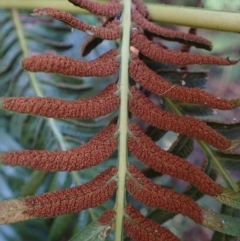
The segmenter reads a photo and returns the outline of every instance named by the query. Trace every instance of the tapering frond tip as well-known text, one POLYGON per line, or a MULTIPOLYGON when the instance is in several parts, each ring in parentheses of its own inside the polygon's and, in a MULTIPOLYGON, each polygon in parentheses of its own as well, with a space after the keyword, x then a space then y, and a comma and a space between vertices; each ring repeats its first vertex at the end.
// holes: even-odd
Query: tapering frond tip
POLYGON ((236 107, 240 107, 240 99, 238 98, 239 99, 235 99, 231 100, 236 106, 236 107))
POLYGON ((4 109, 20 113, 49 117, 56 118, 73 118, 90 119, 94 118, 108 114, 117 109, 120 103, 120 100, 116 93, 118 89, 118 84, 113 84, 106 87, 106 89, 96 96, 85 99, 80 99, 75 101, 71 101, 53 98, 33 97, 18 97, 2 98, 0 104, 4 109))
POLYGON ((7 165, 15 166, 19 165, 38 170, 43 171, 73 171, 80 170, 94 166, 99 164, 105 160, 107 160, 109 157, 115 150, 117 146, 117 137, 114 135, 118 128, 115 124, 110 124, 110 125, 93 137, 90 141, 83 145, 79 147, 65 151, 53 151, 35 150, 31 150, 17 151, 0 154, 0 163, 7 165))
POLYGON ((188 103, 199 104, 206 106, 223 110, 227 110, 232 109, 238 107, 239 100, 230 100, 222 98, 216 97, 216 96, 201 89, 175 85, 166 80, 150 69, 145 65, 143 61, 138 58, 135 54, 131 54, 132 60, 129 67, 130 76, 137 82, 142 86, 148 90, 154 93, 174 99, 178 100, 184 103, 188 103))
POLYGON ((240 219, 238 218, 222 214, 216 213, 210 210, 207 210, 202 208, 203 212, 204 219, 202 225, 210 229, 226 234, 234 236, 240 236, 240 219))
POLYGON ((98 27, 90 25, 84 22, 70 14, 66 12, 57 9, 51 8, 39 8, 33 10, 33 15, 41 16, 46 15, 52 18, 62 21, 66 23, 72 27, 90 34, 93 35, 97 36, 103 39, 114 40, 120 38, 122 32, 119 26, 120 22, 121 21, 114 21, 110 24, 109 24, 105 27, 98 27))
POLYGON ((177 51, 169 49, 165 49, 159 46, 148 39, 144 34, 137 30, 136 30, 132 32, 131 37, 131 44, 135 47, 144 55, 152 59, 166 64, 183 66, 187 65, 198 64, 202 65, 203 64, 228 65, 233 65, 239 62, 237 61, 239 60, 231 60, 228 58, 224 58, 216 56, 210 55, 205 55, 185 52, 177 51))
POLYGON ((129 101, 129 107, 130 111, 140 119, 160 129, 169 130, 179 133, 183 135, 192 136, 198 139, 206 142, 220 150, 225 150, 231 147, 231 141, 227 139, 223 136, 218 133, 207 125, 201 121, 191 117, 180 116, 163 110, 156 105, 152 102, 142 93, 134 87, 131 87, 131 91, 132 95, 129 101))
POLYGON ((134 241, 144 241, 148 240, 165 241, 180 241, 180 239, 173 234, 167 229, 163 227, 162 227, 156 222, 150 219, 145 218, 141 213, 130 204, 125 208, 125 210, 126 216, 124 222, 124 228, 128 237, 129 237, 134 241))
POLYGON ((144 17, 137 11, 136 10, 132 10, 132 15, 133 21, 144 29, 150 32, 155 35, 159 36, 161 38, 172 41, 177 41, 188 45, 197 47, 198 48, 202 48, 207 50, 211 50, 212 48, 212 42, 204 38, 194 35, 195 34, 183 33, 183 32, 165 28, 155 24, 149 21, 144 17))
POLYGON ((80 77, 83 76, 87 77, 92 76, 103 77, 114 74, 118 71, 120 63, 117 58, 119 54, 119 50, 113 49, 105 53, 95 60, 87 61, 82 61, 68 57, 64 56, 54 55, 48 54, 38 55, 34 55, 29 57, 22 60, 22 64, 23 68, 29 71, 34 72, 44 72, 55 73, 72 76, 76 76, 80 77))
POLYGON ((227 205, 240 210, 240 194, 239 192, 235 192, 226 188, 223 188, 223 189, 222 193, 217 196, 216 199, 220 202, 227 205))
POLYGON ((34 218, 32 216, 24 212, 29 209, 25 203, 24 199, 15 199, 13 200, 4 201, 0 202, 0 224, 4 224, 17 222, 26 220, 34 218))
POLYGON ((104 171, 91 181, 83 185, 66 189, 56 191, 32 197, 23 198, 18 200, 12 200, 0 202, 0 222, 1 224, 17 222, 23 220, 35 218, 48 218, 74 212, 78 212, 83 210, 89 208, 95 207, 107 201, 114 193, 116 189, 116 182, 114 178, 118 170, 114 167, 110 167, 104 171))

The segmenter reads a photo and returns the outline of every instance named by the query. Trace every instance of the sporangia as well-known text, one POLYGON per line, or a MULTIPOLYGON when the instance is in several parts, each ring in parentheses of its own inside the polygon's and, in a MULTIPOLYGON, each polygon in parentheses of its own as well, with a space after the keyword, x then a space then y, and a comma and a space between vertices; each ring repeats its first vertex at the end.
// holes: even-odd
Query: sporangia
MULTIPOLYGON (((128 120, 125 119, 128 135, 125 141, 129 152, 141 162, 158 173, 165 174, 187 181, 202 193, 209 195, 221 202, 239 209, 239 194, 223 187, 218 184, 201 169, 186 160, 163 149, 151 139, 151 132, 145 132, 142 122, 155 130, 170 131, 192 138, 203 143, 211 150, 228 151, 232 150, 237 143, 228 139, 204 122, 194 117, 180 115, 152 102, 151 92, 167 99, 224 110, 233 109, 239 107, 239 100, 222 98, 198 88, 186 87, 184 78, 179 85, 174 84, 165 79, 153 68, 148 64, 160 62, 180 69, 192 64, 235 65, 239 61, 212 55, 189 53, 191 46, 211 50, 213 44, 208 40, 193 33, 184 33, 162 27, 151 21, 151 16, 142 0, 132 0, 131 15, 132 26, 129 41, 131 45, 128 69, 130 77, 128 92, 128 120), (185 47, 178 51, 154 42, 155 38, 183 43, 185 47)), ((25 198, 4 201, 0 202, 0 223, 5 224, 35 218, 47 218, 95 207, 114 197, 115 191, 118 196, 128 194, 141 203, 148 206, 187 216, 196 222, 218 231, 236 236, 240 236, 240 229, 234 231, 228 231, 228 226, 215 213, 204 208, 189 196, 158 185, 151 179, 146 177, 140 167, 131 163, 127 160, 119 159, 119 162, 126 161, 126 168, 122 177, 117 162, 89 182, 78 186, 25 198), (123 187, 120 180, 124 180, 123 187)), ((70 118, 91 119, 109 114, 115 111, 115 119, 109 123, 87 143, 74 149, 63 151, 33 150, 14 151, 0 154, 0 162, 5 165, 16 166, 22 166, 47 172, 82 170, 98 165, 108 159, 117 148, 120 155, 119 143, 122 132, 120 125, 122 120, 119 111, 123 102, 121 95, 123 88, 120 76, 117 82, 109 84, 103 91, 96 95, 88 98, 71 101, 47 97, 7 97, 1 98, 0 105, 1 109, 25 114, 66 119, 70 118)), ((47 7, 33 10, 33 15, 48 17, 63 21, 72 27, 85 32, 91 35, 83 45, 82 54, 86 55, 105 39, 110 40, 123 39, 124 0, 112 0, 106 3, 89 0, 68 0, 77 7, 84 8, 93 14, 105 16, 106 20, 100 28, 86 23, 66 12, 47 7)), ((124 53, 117 49, 112 49, 94 60, 88 61, 82 61, 69 57, 50 54, 42 54, 30 56, 22 60, 22 66, 26 71, 55 73, 72 76, 91 76, 102 77, 116 74, 118 77, 122 67, 121 63, 124 53)), ((166 228, 147 217, 143 216, 140 212, 128 198, 123 198, 125 210, 119 214, 117 199, 114 207, 108 210, 96 221, 97 225, 102 226, 101 240, 105 239, 108 234, 118 228, 117 223, 118 217, 122 218, 122 223, 126 233, 132 240, 141 241, 151 240, 174 241, 181 240, 166 228)), ((240 223, 236 217, 236 223, 240 223)))

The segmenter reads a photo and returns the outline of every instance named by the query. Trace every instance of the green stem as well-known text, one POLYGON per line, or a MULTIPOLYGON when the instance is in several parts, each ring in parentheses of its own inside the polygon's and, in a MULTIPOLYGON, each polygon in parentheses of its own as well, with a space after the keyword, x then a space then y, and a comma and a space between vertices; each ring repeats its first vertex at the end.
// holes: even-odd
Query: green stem
POLYGON ((128 96, 129 92, 128 73, 128 69, 130 54, 129 55, 130 42, 131 20, 131 1, 127 0, 123 0, 123 17, 122 21, 123 33, 121 49, 121 57, 120 84, 120 95, 121 103, 120 107, 119 126, 119 146, 118 177, 118 188, 116 202, 116 218, 115 237, 115 241, 119 241, 123 240, 123 219, 125 204, 126 194, 125 185, 127 169, 128 153, 127 145, 128 131, 128 96))
MULTIPOLYGON (((240 32, 240 13, 238 12, 216 11, 197 8, 183 7, 170 5, 156 4, 146 4, 148 8, 151 18, 155 21, 164 23, 168 23, 176 25, 181 25, 193 27, 233 32, 240 32)), ((43 0, 39 1, 29 0, 20 0, 16 1, 8 0, 0 0, 0 8, 10 9, 15 8, 25 10, 31 10, 35 8, 48 7, 52 7, 61 10, 73 13, 87 13, 87 11, 83 9, 76 7, 68 2, 67 0, 43 0)), ((105 1, 98 1, 101 2, 107 2, 105 1)))
POLYGON ((238 12, 217 11, 198 8, 184 7, 180 6, 176 6, 156 4, 149 4, 148 9, 150 13, 151 18, 159 22, 172 24, 177 25, 182 25, 191 27, 209 29, 225 31, 234 32, 240 32, 240 27, 239 23, 240 19, 240 13, 238 12))
POLYGON ((236 192, 240 191, 239 190, 239 188, 237 184, 226 171, 224 168, 214 155, 211 149, 207 144, 202 141, 198 141, 199 144, 205 152, 210 158, 212 162, 216 168, 217 170, 221 175, 228 185, 236 192))

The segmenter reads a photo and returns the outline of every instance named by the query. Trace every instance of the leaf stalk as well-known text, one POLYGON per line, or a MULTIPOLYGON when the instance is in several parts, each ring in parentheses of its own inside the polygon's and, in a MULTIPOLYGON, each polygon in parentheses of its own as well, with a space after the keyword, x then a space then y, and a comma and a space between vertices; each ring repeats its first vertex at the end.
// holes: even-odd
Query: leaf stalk
POLYGON ((128 68, 130 55, 129 51, 130 47, 130 42, 131 20, 131 1, 127 0, 122 0, 123 7, 123 11, 122 26, 123 30, 121 50, 121 57, 120 78, 119 82, 120 90, 120 101, 121 99, 119 122, 119 149, 118 172, 118 188, 116 202, 116 218, 115 237, 115 241, 123 241, 123 220, 125 204, 126 194, 125 180, 127 171, 127 164, 128 150, 127 146, 128 130, 128 96, 129 92, 128 79, 129 79, 128 68))
MULTIPOLYGON (((175 25, 180 25, 198 28, 210 29, 214 30, 234 32, 240 32, 240 13, 236 12, 221 11, 211 10, 189 7, 185 7, 179 6, 149 3, 146 4, 149 11, 151 17, 153 21, 172 24, 175 25), (221 19, 221 21, 218 20, 221 19)), ((50 1, 46 0, 37 1, 31 0, 16 0, 18 1, 1 0, 0 4, 0 8, 10 9, 15 8, 22 10, 31 10, 35 8, 39 8, 48 6, 54 8, 72 13, 88 13, 85 9, 77 8, 68 2, 60 0, 54 0, 50 1)), ((108 2, 106 1, 99 1, 100 2, 108 2)))

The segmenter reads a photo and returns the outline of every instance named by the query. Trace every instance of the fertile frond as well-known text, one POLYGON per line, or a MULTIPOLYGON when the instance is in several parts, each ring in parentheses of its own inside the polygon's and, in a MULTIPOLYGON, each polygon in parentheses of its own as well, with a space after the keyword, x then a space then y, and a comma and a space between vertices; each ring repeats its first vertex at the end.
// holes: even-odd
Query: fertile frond
POLYGON ((15 222, 35 218, 41 218, 52 217, 64 214, 83 210, 88 208, 93 207, 105 202, 112 196, 116 189, 116 182, 113 177, 117 172, 116 167, 110 167, 105 171, 100 174, 94 179, 90 182, 77 187, 74 187, 63 190, 59 190, 51 193, 48 193, 36 196, 19 199, 0 202, 0 224, 15 222))
POLYGON ((98 95, 91 98, 85 99, 81 99, 74 101, 68 101, 60 99, 51 98, 33 97, 23 97, 3 98, 0 102, 1 107, 6 110, 14 111, 15 112, 36 115, 58 118, 75 118, 88 119, 95 118, 99 116, 105 115, 115 110, 119 105, 119 98, 115 93, 118 89, 117 85, 113 84, 108 86, 107 88, 98 95))
MULTIPOLYGON (((64 11, 48 7, 33 9, 33 15, 41 22, 58 24, 58 30, 64 27, 68 31, 73 28, 90 35, 81 45, 82 56, 85 56, 106 40, 117 40, 120 47, 112 41, 106 43, 107 49, 101 49, 101 53, 86 61, 78 58, 76 54, 80 47, 76 45, 72 52, 60 53, 56 49, 68 45, 57 40, 59 35, 51 35, 54 31, 49 30, 50 39, 41 35, 31 36, 49 45, 55 46, 55 52, 46 52, 46 47, 30 49, 15 8, 12 13, 20 45, 16 45, 16 36, 11 37, 0 51, 6 60, 0 70, 0 87, 4 85, 4 91, 0 91, 3 96, 9 82, 18 90, 8 93, 0 99, 0 109, 10 113, 0 123, 7 127, 4 133, 0 132, 3 140, 9 140, 6 130, 10 129, 14 138, 23 144, 16 147, 10 146, 0 152, 1 169, 4 165, 28 167, 35 170, 23 188, 22 197, 18 199, 14 198, 0 202, 0 224, 10 223, 37 218, 52 218, 50 234, 45 239, 52 241, 71 238, 71 241, 97 241, 111 239, 110 233, 114 232, 115 241, 124 240, 123 229, 129 238, 135 241, 155 240, 160 241, 180 241, 180 234, 175 235, 168 229, 159 225, 179 214, 188 217, 197 223, 227 235, 240 236, 240 219, 234 212, 225 214, 214 212, 204 207, 204 203, 198 204, 197 200, 206 194, 223 204, 236 209, 240 209, 240 197, 237 185, 225 168, 239 167, 239 153, 236 148, 239 144, 239 123, 230 123, 196 118, 215 113, 213 109, 226 110, 237 109, 240 105, 240 99, 230 99, 222 92, 221 98, 205 90, 207 79, 207 71, 189 69, 188 65, 207 65, 234 66, 239 61, 214 55, 190 52, 192 46, 208 50, 212 50, 212 42, 198 35, 195 28, 191 28, 187 33, 163 27, 151 21, 151 15, 143 0, 111 0, 105 3, 89 0, 69 0, 73 5, 83 8, 96 15, 105 16, 101 19, 102 25, 86 22, 78 17, 64 11), (17 59, 18 67, 15 71, 16 79, 23 73, 23 69, 31 72, 17 84, 12 82, 12 67, 17 59), (200 145, 204 153, 200 158, 199 168, 189 159, 197 151, 195 141, 200 145), (175 182, 187 181, 188 186, 180 187, 175 191, 175 182), (217 171, 229 186, 225 188, 223 183, 218 183, 217 171), (184 43, 172 50, 173 45, 161 40, 184 43), (70 237, 63 237, 68 225, 70 237), (79 216, 70 213, 87 210, 79 216), (77 233, 72 233, 76 226, 82 230, 77 233), (168 175, 168 181, 163 185, 164 175, 168 175), (66 82, 61 81, 62 75, 66 75, 66 82), (19 66, 21 53, 24 57, 19 66), (140 214, 141 207, 145 215, 140 214), (51 78, 45 73, 52 73, 51 78), (17 47, 13 52, 12 45, 17 47), (94 77, 105 77, 100 80, 94 77), (169 136, 176 139, 168 140, 169 136)), ((8 36, 11 26, 3 30, 4 36, 8 36)), ((73 43, 78 43, 79 39, 77 34, 73 39, 73 43)), ((9 175, 0 171, 0 177, 9 175)), ((28 173, 27 168, 22 168, 23 172, 28 173)), ((17 189, 25 182, 19 182, 17 189)), ((11 19, 6 15, 7 22, 11 19)))
POLYGON ((91 167, 96 165, 102 162, 110 157, 110 156, 115 150, 117 146, 117 137, 114 135, 117 130, 117 126, 111 123, 109 126, 99 133, 87 143, 77 148, 66 151, 49 151, 37 150, 21 151, 9 152, 5 154, 0 154, 0 162, 5 165, 11 165, 13 166, 20 165, 39 170, 44 171, 70 171, 79 170, 91 167))

